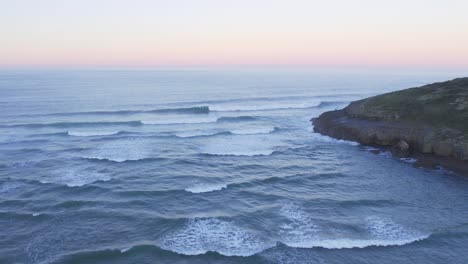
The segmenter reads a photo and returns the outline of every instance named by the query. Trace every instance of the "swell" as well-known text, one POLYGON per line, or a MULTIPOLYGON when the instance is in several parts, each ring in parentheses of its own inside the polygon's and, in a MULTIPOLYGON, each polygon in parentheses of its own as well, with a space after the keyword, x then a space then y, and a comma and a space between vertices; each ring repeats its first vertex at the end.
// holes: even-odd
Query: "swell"
POLYGON ((274 133, 281 130, 277 127, 267 127, 263 128, 254 129, 246 130, 240 130, 242 129, 237 130, 221 131, 209 133, 187 133, 189 132, 176 134, 173 136, 180 138, 187 138, 204 137, 208 137, 224 135, 250 135, 269 134, 274 133))
MULTIPOLYGON (((107 121, 85 122, 64 122, 42 123, 27 123, 8 125, 0 125, 0 128, 43 128, 47 127, 58 128, 74 128, 85 127, 108 126, 127 126, 136 127, 146 125, 164 125, 210 123, 230 122, 253 121, 258 119, 258 117, 252 116, 236 116, 232 117, 226 116, 217 118, 196 120, 187 119, 183 120, 174 119, 153 121, 150 120, 146 121, 139 120, 127 121, 107 121)), ((140 111, 138 110, 110 111, 81 112, 71 113, 63 113, 47 114, 50 115, 82 115, 86 114, 93 115, 119 115, 126 114, 149 113, 160 113, 203 114, 209 114, 211 111, 208 106, 200 106, 198 107, 177 108, 169 109, 160 109, 140 111)), ((343 103, 345 102, 333 101, 328 102, 322 102, 309 106, 285 107, 272 107, 258 110, 271 110, 290 109, 317 108, 326 107, 343 103)), ((220 112, 245 111, 241 109, 237 109, 239 110, 219 111, 220 112)))
POLYGON ((86 127, 109 126, 129 126, 136 127, 146 125, 161 125, 184 124, 211 123, 222 122, 231 122, 248 121, 255 120, 257 117, 247 116, 240 116, 238 117, 221 117, 213 119, 199 120, 177 120, 177 119, 166 121, 142 121, 138 120, 132 121, 120 121, 115 122, 109 121, 83 122, 67 122, 45 123, 29 123, 9 125, 0 125, 0 128, 15 128, 19 127, 24 128, 42 128, 46 127, 59 128, 73 128, 86 127))
MULTIPOLYGON (((133 260, 141 258, 146 263, 144 260, 150 255, 152 259, 156 258, 165 259, 171 259, 174 261, 181 260, 179 261, 187 260, 187 256, 169 250, 165 250, 154 244, 145 243, 143 244, 130 245, 105 249, 91 250, 85 250, 61 256, 56 259, 52 264, 77 263, 98 263, 112 261, 116 261, 124 259, 128 259, 129 263, 133 260)), ((225 259, 228 261, 232 261, 233 257, 224 256, 216 252, 208 252, 200 256, 203 260, 205 257, 218 259, 220 258, 225 259)), ((243 261, 239 257, 238 261, 243 261)), ((189 256, 193 258, 198 256, 189 256)))
MULTIPOLYGON (((280 110, 295 109, 302 109, 321 108, 336 105, 341 105, 346 103, 349 101, 319 101, 315 103, 311 103, 306 105, 297 104, 279 105, 271 104, 273 105, 266 105, 276 101, 267 101, 265 106, 248 107, 240 105, 239 106, 223 107, 222 105, 217 107, 213 106, 212 107, 204 105, 204 106, 183 107, 177 108, 166 108, 146 110, 127 110, 105 111, 94 111, 72 112, 65 112, 42 114, 19 115, 16 117, 37 117, 70 116, 120 116, 125 115, 148 114, 208 114, 212 112, 239 112, 280 110)), ((2 125, 1 127, 12 127, 29 125, 30 127, 45 125, 47 124, 18 124, 16 125, 2 125)), ((242 102, 244 100, 236 100, 214 101, 212 103, 242 102)), ((62 123, 52 123, 47 125, 65 125, 68 123, 64 122, 62 123)), ((259 103, 263 100, 268 100, 268 98, 259 98, 259 103)))
POLYGON ((48 218, 46 214, 40 213, 31 213, 13 212, 0 212, 0 219, 4 218, 9 220, 10 221, 25 221, 23 220, 30 221, 40 221, 44 220, 48 218))
POLYGON ((166 161, 169 159, 164 158, 150 157, 134 159, 117 159, 102 157, 82 156, 81 159, 90 160, 88 161, 104 162, 108 162, 127 163, 136 163, 161 161, 166 161))
POLYGON ((24 128, 41 128, 46 127, 61 128, 84 127, 107 126, 141 126, 143 125, 141 121, 133 121, 111 122, 101 121, 99 122, 67 122, 45 123, 30 123, 10 125, 4 125, 0 126, 4 128, 15 128, 19 127, 24 128))
MULTIPOLYGON (((140 257, 151 255, 152 257, 167 258, 174 260, 202 259, 206 260, 211 259, 224 259, 232 261, 238 258, 239 263, 243 260, 247 260, 261 254, 266 251, 274 248, 281 247, 281 243, 277 245, 272 244, 263 248, 257 252, 252 252, 251 254, 239 255, 224 254, 216 251, 205 251, 198 254, 185 254, 180 252, 176 252, 169 249, 164 249, 159 245, 152 243, 140 243, 142 244, 127 245, 95 250, 85 250, 61 256, 54 263, 88 263, 104 261, 117 261, 125 258, 129 260, 140 257)), ((350 239, 339 239, 323 240, 310 248, 323 248, 329 250, 358 249, 373 247, 401 246, 428 239, 433 235, 402 241, 397 243, 375 240, 362 241, 350 239)), ((294 248, 294 247, 286 245, 287 247, 294 248)))
POLYGON ((127 110, 105 111, 71 112, 65 112, 45 114, 33 115, 20 115, 25 117, 34 116, 71 116, 94 115, 112 115, 110 116, 117 115, 130 115, 148 113, 173 113, 196 114, 207 114, 211 111, 208 106, 195 106, 193 107, 169 108, 156 109, 148 110, 127 110))
POLYGON ((257 119, 257 117, 249 116, 238 116, 234 117, 221 117, 217 119, 217 122, 230 122, 247 121, 253 121, 257 119))

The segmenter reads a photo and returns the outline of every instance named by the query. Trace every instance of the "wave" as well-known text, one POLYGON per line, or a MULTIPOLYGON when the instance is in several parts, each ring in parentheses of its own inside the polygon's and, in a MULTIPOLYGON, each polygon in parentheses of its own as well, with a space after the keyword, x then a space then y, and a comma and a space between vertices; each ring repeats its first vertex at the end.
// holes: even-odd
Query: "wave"
POLYGON ((186 138, 201 137, 205 137, 219 135, 227 135, 231 134, 231 133, 227 131, 221 132, 217 132, 199 131, 186 131, 184 132, 176 133, 175 136, 181 138, 186 138))
MULTIPOLYGON (((131 260, 147 259, 144 257, 149 254, 153 257, 150 259, 166 259, 169 255, 171 260, 168 263, 183 262, 187 261, 186 257, 182 254, 177 253, 169 250, 166 250, 152 243, 144 243, 142 244, 126 245, 118 247, 95 249, 90 249, 66 254, 56 258, 52 262, 48 261, 47 263, 106 263, 110 260, 117 260, 121 257, 127 257, 131 256, 131 260)), ((216 259, 220 259, 220 253, 208 252, 204 256, 211 256, 216 259)), ((224 257, 230 264, 229 257, 224 257)), ((143 263, 137 261, 132 263, 143 263)), ((156 263, 160 263, 157 260, 156 263)), ((205 261, 201 263, 207 263, 205 261)), ((148 262, 142 261, 146 263, 148 262)))
POLYGON ((238 104, 228 104, 210 105, 210 109, 213 111, 222 112, 229 112, 252 111, 258 111, 275 110, 298 109, 305 109, 312 108, 320 106, 321 102, 309 102, 303 103, 295 102, 297 103, 285 102, 275 102, 277 103, 266 102, 262 106, 261 102, 252 102, 249 104, 242 103, 238 104))
POLYGON ((248 116, 228 117, 223 117, 208 116, 204 117, 196 117, 175 118, 163 119, 151 120, 119 121, 107 121, 85 122, 67 122, 45 123, 29 123, 9 125, 0 125, 0 128, 14 128, 18 127, 27 128, 42 128, 46 127, 61 128, 72 128, 106 126, 131 126, 135 127, 145 125, 166 125, 189 124, 218 123, 216 122, 233 122, 248 121, 255 120, 255 117, 248 116))
POLYGON ((235 129, 230 131, 230 133, 235 134, 242 135, 246 135, 265 134, 269 134, 278 130, 278 128, 274 127, 259 127, 257 128, 253 128, 235 129))
MULTIPOLYGON (((314 132, 309 135, 312 137, 312 138, 317 140, 318 141, 328 143, 338 143, 350 145, 355 146, 359 146, 360 144, 360 143, 353 141, 345 140, 341 140, 335 139, 331 137, 323 135, 319 133, 314 132)), ((313 132, 313 127, 311 129, 313 132)))
POLYGON ((101 258, 106 259, 122 254, 127 255, 140 255, 144 252, 151 252, 164 254, 168 253, 193 256, 218 254, 229 257, 234 256, 249 257, 264 252, 268 249, 276 247, 281 243, 293 248, 310 248, 345 249, 390 246, 401 246, 429 238, 431 236, 411 231, 388 220, 377 217, 370 217, 366 219, 365 229, 367 229, 370 235, 367 239, 361 238, 338 237, 330 238, 317 235, 321 228, 314 224, 311 217, 298 205, 287 205, 279 210, 280 215, 286 218, 287 222, 280 226, 280 241, 267 238, 248 228, 242 226, 231 220, 225 220, 219 217, 207 218, 193 218, 185 220, 184 225, 166 234, 155 241, 148 244, 129 244, 112 249, 102 249, 78 252, 65 256, 64 259, 82 260, 79 263, 101 258), (294 239, 285 242, 285 236, 293 236, 294 239))
POLYGON ((68 132, 56 132, 52 133, 45 133, 35 134, 31 135, 31 137, 35 137, 52 136, 67 136, 69 135, 68 132))
POLYGON ((237 116, 233 117, 221 117, 217 119, 217 122, 231 122, 248 121, 252 121, 257 119, 256 117, 248 116, 237 116))
POLYGON ((255 101, 247 100, 243 102, 239 100, 239 103, 221 103, 210 105, 211 111, 220 112, 231 112, 254 111, 264 111, 279 110, 300 109, 304 109, 321 108, 333 106, 343 105, 349 103, 349 101, 321 101, 317 100, 311 101, 306 101, 306 99, 300 99, 302 100, 289 101, 285 101, 281 100, 273 101, 270 100, 266 101, 255 101))
POLYGON ((223 150, 219 149, 219 150, 210 150, 203 152, 200 153, 202 154, 212 156, 238 156, 240 157, 245 156, 249 157, 258 156, 268 156, 272 155, 275 151, 276 150, 270 149, 249 150, 244 151, 240 151, 232 150, 234 151, 227 150, 223 150))
POLYGON ((185 255, 196 255, 205 254, 210 251, 217 252, 225 256, 250 256, 275 246, 273 242, 263 238, 248 230, 237 225, 231 221, 226 221, 216 218, 195 218, 189 220, 183 227, 163 237, 159 246, 163 249, 168 250, 185 255))
POLYGON ((208 184, 199 184, 186 188, 185 191, 193 193, 205 193, 209 192, 218 191, 226 188, 229 186, 226 184, 212 184, 206 183, 208 184))
POLYGON ((283 232, 282 241, 286 246, 297 248, 312 248, 341 249, 362 248, 378 246, 400 246, 426 239, 431 235, 412 230, 397 224, 390 220, 374 216, 366 218, 364 226, 366 230, 364 234, 360 234, 361 237, 354 238, 340 237, 329 238, 322 236, 321 227, 316 225, 310 216, 304 212, 300 207, 290 207, 285 210, 282 208, 283 216, 288 217, 288 222, 282 226, 283 232))
POLYGON ((49 177, 38 180, 42 183, 52 183, 65 185, 69 187, 79 187, 96 182, 101 181, 108 181, 112 178, 107 174, 100 173, 94 172, 89 172, 70 170, 62 170, 57 172, 49 174, 49 177))
POLYGON ((414 158, 400 158, 400 160, 406 163, 413 164, 417 162, 418 160, 414 158))
POLYGON ((105 136, 116 135, 122 132, 123 131, 69 131, 66 133, 70 136, 82 137, 101 136, 105 136))
POLYGON ((147 111, 144 112, 148 113, 180 113, 199 114, 207 114, 210 112, 210 108, 207 106, 196 106, 194 107, 179 108, 165 109, 158 109, 147 111))
POLYGON ((193 114, 207 114, 211 111, 208 106, 194 106, 192 107, 168 108, 155 109, 147 110, 127 110, 105 111, 99 111, 69 112, 55 113, 35 115, 21 115, 24 116, 69 116, 92 115, 128 115, 150 113, 170 113, 193 114))
POLYGON ((141 121, 131 121, 113 122, 100 121, 96 122, 68 122, 46 123, 28 123, 24 124, 6 125, 0 126, 3 127, 17 127, 32 128, 53 127, 60 128, 79 127, 83 127, 106 126, 139 126, 143 125, 141 121))
POLYGON ((372 200, 374 199, 353 199, 349 200, 337 200, 338 204, 343 207, 345 208, 352 207, 364 206, 368 207, 373 206, 377 207, 388 206, 393 206, 397 205, 397 202, 392 200, 380 199, 372 200))
POLYGON ((256 118, 251 116, 244 116, 228 117, 224 117, 206 116, 208 117, 196 118, 178 118, 170 119, 150 120, 146 120, 142 121, 141 120, 142 124, 149 125, 164 125, 185 124, 200 124, 209 123, 228 122, 232 122, 249 121, 256 120, 256 118))
POLYGON ((319 108, 323 108, 333 106, 339 106, 349 104, 349 101, 323 101, 325 102, 321 102, 317 107, 319 108))
POLYGON ((279 140, 273 139, 265 135, 261 136, 257 135, 241 135, 234 137, 215 137, 210 140, 205 142, 200 148, 199 152, 204 155, 219 156, 270 156, 281 147, 285 148, 279 140))
POLYGON ((359 248, 374 247, 397 246, 401 246, 422 240, 423 240, 429 237, 429 235, 426 236, 414 237, 398 239, 394 240, 378 239, 351 239, 347 238, 333 239, 321 239, 309 241, 304 241, 299 243, 287 244, 286 245, 291 247, 300 248, 314 248, 339 249, 346 249, 359 248))
POLYGON ((206 117, 202 118, 179 118, 171 119, 151 120, 145 120, 141 121, 142 124, 147 125, 166 125, 187 124, 197 124, 210 123, 214 123, 218 122, 218 118, 214 117, 206 117))
POLYGON ((24 220, 30 220, 35 218, 39 218, 41 216, 45 216, 45 214, 41 213, 32 213, 14 212, 1 212, 0 210, 0 217, 4 217, 10 219, 11 221, 24 220))
POLYGON ((306 212, 299 206, 295 204, 287 204, 280 209, 279 214, 287 220, 281 224, 279 233, 283 243, 289 246, 296 246, 303 241, 309 241, 315 237, 318 232, 319 228, 314 222, 310 215, 306 212))
POLYGON ((268 134, 272 133, 278 130, 280 130, 276 127, 271 127, 267 126, 269 127, 256 127, 240 129, 235 129, 227 131, 188 131, 177 133, 176 132, 175 136, 181 138, 204 137, 223 135, 249 135, 268 134))
POLYGON ((121 163, 128 162, 134 162, 149 161, 166 160, 163 158, 141 157, 133 157, 127 158, 121 157, 123 158, 117 157, 112 157, 94 156, 83 156, 79 158, 86 159, 92 161, 105 161, 121 163))

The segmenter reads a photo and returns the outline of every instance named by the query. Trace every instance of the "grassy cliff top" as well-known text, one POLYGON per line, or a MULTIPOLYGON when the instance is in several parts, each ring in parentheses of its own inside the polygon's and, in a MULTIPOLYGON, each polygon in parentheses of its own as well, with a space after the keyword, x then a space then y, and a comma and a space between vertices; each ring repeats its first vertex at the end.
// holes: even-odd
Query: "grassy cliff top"
POLYGON ((468 136, 468 78, 460 78, 450 81, 431 84, 420 87, 403 90, 372 97, 351 103, 346 109, 347 113, 357 117, 417 124, 430 126, 440 128, 449 128, 459 130, 468 136))

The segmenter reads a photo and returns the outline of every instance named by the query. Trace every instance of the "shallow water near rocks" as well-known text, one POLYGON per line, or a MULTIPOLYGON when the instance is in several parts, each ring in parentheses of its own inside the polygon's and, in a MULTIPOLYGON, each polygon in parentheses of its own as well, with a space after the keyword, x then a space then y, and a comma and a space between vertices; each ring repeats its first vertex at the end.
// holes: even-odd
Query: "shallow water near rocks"
POLYGON ((371 149, 352 142, 335 140, 312 132, 309 120, 323 112, 343 107, 351 101, 377 94, 457 77, 456 74, 423 72, 318 70, 314 69, 244 69, 192 70, 44 70, 0 71, 0 227, 0 263, 318 263, 464 263, 468 257, 468 179, 450 171, 414 168, 414 160, 392 157, 390 153, 374 155, 371 149))

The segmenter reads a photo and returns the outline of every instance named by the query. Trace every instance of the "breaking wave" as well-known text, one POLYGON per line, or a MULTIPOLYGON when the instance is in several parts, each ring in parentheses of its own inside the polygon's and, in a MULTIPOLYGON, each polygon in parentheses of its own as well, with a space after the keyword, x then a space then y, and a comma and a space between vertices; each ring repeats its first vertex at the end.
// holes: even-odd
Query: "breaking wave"
POLYGON ((205 184, 197 184, 193 186, 186 188, 185 191, 193 193, 205 193, 209 192, 218 191, 226 188, 229 186, 226 184, 211 184, 207 183, 205 184))
POLYGON ((281 232, 282 242, 290 247, 299 248, 315 248, 317 247, 331 249, 339 249, 362 248, 374 246, 400 246, 422 240, 428 238, 431 234, 425 234, 405 227, 396 223, 391 220, 375 216, 367 217, 364 221, 364 234, 355 234, 356 238, 343 237, 343 235, 336 237, 329 237, 323 233, 323 228, 314 221, 303 209, 296 205, 288 205, 281 209, 280 214, 287 218, 286 222, 280 226, 281 232))
POLYGON ((185 226, 174 232, 167 235, 161 240, 160 247, 163 249, 186 255, 197 255, 204 254, 210 251, 214 251, 226 256, 250 256, 272 247, 276 244, 246 229, 241 227, 230 221, 221 220, 216 218, 210 218, 204 219, 196 218, 194 219, 189 219, 185 226))
POLYGON ((112 180, 110 176, 106 174, 94 172, 81 171, 73 170, 61 170, 63 171, 54 172, 50 173, 46 178, 40 179, 40 183, 52 183, 61 184, 65 185, 69 187, 77 187, 82 186, 93 183, 99 181, 107 181, 112 180))

